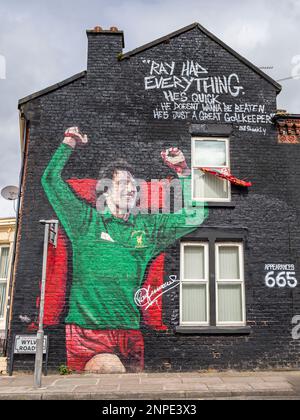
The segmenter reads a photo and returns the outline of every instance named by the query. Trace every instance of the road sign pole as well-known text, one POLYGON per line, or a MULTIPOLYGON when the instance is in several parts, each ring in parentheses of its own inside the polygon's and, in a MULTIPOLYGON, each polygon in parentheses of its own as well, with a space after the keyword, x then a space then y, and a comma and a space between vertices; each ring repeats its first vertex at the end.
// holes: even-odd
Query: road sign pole
POLYGON ((49 241, 49 222, 45 221, 41 222, 45 225, 44 241, 43 258, 42 279, 41 292, 40 303, 39 324, 39 328, 37 333, 36 350, 35 366, 34 377, 34 386, 38 388, 42 387, 42 377, 43 355, 44 332, 43 327, 44 312, 45 294, 46 283, 47 267, 48 245, 49 241))

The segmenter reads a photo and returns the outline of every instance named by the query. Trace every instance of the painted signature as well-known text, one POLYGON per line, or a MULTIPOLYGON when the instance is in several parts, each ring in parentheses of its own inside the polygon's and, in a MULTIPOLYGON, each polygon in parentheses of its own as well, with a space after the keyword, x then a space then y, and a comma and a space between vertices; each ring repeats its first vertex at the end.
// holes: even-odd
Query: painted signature
POLYGON ((140 289, 136 292, 134 300, 136 305, 145 309, 146 311, 150 307, 163 295, 173 289, 179 286, 181 280, 178 280, 176 275, 169 276, 169 281, 165 283, 161 286, 157 288, 151 290, 151 286, 144 288, 140 289))

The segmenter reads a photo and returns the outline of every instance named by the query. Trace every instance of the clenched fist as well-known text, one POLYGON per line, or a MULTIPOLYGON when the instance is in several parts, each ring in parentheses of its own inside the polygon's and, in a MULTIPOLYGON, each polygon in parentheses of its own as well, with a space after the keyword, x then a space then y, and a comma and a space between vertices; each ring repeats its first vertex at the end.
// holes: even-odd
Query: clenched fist
POLYGON ((82 134, 79 129, 78 127, 73 127, 66 130, 64 139, 63 143, 66 144, 74 149, 78 145, 83 145, 88 143, 88 139, 87 135, 82 134))
POLYGON ((171 148, 161 153, 162 158, 166 165, 176 172, 179 176, 189 176, 191 172, 187 165, 184 155, 180 149, 176 148, 171 148))

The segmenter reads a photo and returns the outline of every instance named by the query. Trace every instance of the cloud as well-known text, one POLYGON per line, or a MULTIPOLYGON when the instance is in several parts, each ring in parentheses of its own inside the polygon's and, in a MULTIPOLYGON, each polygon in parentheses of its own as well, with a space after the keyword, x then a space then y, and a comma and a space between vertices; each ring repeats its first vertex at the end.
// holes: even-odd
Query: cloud
POLYGON ((246 22, 242 20, 236 20, 231 24, 225 32, 225 37, 231 40, 235 39, 234 43, 237 49, 247 52, 254 50, 261 47, 265 47, 270 41, 271 35, 270 26, 268 22, 264 22, 260 20, 253 22, 246 22))
MULTIPOLYGON (((209 2, 201 0, 152 0, 63 0, 44 1, 40 0, 27 0, 26 5, 19 0, 11 0, 0 3, 0 55, 4 56, 6 61, 6 80, 0 79, 0 146, 2 152, 0 156, 0 188, 18 182, 20 166, 19 135, 17 103, 18 99, 66 78, 86 68, 86 54, 87 44, 85 30, 98 24, 105 28, 116 26, 125 31, 126 51, 130 50, 196 21, 200 23, 238 52, 258 66, 274 66, 273 70, 266 71, 274 78, 279 79, 292 75, 293 67, 292 58, 300 54, 299 35, 300 0, 229 0, 213 0, 209 2)), ((300 113, 300 79, 283 82, 283 93, 278 97, 278 107, 286 109, 294 113, 300 113)), ((0 199, 0 216, 6 216, 11 203, 3 203, 0 199)))

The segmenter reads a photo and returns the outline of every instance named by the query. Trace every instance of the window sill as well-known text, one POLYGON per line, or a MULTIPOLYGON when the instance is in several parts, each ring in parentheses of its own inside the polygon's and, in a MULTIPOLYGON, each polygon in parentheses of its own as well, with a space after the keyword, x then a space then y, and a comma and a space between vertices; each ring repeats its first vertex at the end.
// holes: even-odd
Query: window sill
POLYGON ((203 335, 250 335, 251 333, 251 327, 245 326, 247 327, 196 327, 180 326, 176 328, 176 333, 180 334, 203 335))
POLYGON ((232 203, 228 202, 207 202, 208 209, 209 208, 228 208, 235 209, 236 205, 232 203))

